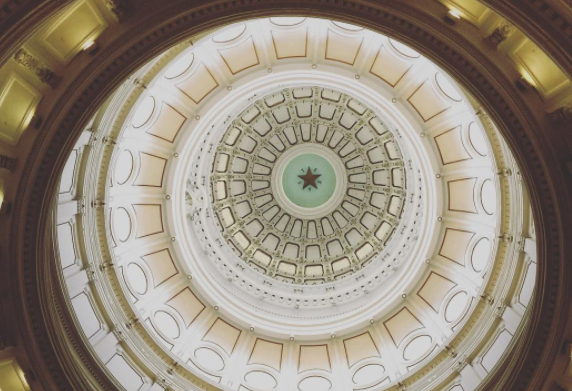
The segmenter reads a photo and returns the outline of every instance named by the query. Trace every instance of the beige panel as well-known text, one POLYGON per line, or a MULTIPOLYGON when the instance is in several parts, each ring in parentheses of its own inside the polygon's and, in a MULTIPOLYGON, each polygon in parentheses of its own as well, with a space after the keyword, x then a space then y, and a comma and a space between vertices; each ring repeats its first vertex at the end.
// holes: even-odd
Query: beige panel
POLYGON ((462 140, 461 133, 462 126, 458 126, 446 131, 434 137, 443 165, 459 162, 471 159, 472 157, 467 151, 462 140))
POLYGON ((356 363, 364 359, 372 357, 380 357, 379 351, 372 338, 370 332, 366 332, 362 334, 351 338, 346 339, 343 341, 345 350, 348 367, 352 367, 356 363))
POLYGON ((436 92, 429 81, 425 81, 420 87, 418 87, 408 99, 408 101, 425 122, 426 122, 448 109, 450 106, 436 92))
POLYGON ((242 331, 229 324, 220 318, 217 318, 214 323, 204 336, 203 340, 211 342, 219 346, 229 355, 231 355, 233 351, 237 341, 242 331))
POLYGON ((565 87, 570 84, 570 81, 558 66, 548 57, 546 53, 527 38, 515 51, 509 54, 516 63, 525 71, 523 76, 531 78, 533 83, 542 94, 546 97, 551 97, 565 87))
POLYGON ((474 189, 476 184, 477 178, 465 178, 446 182, 447 183, 449 203, 448 208, 451 211, 455 211, 469 213, 477 213, 474 197, 474 189))
POLYGON ((404 308, 391 318, 387 321, 384 324, 392 339, 395 345, 399 346, 403 339, 412 332, 425 326, 405 307, 404 308))
POLYGON ((211 92, 219 85, 211 73, 203 64, 199 64, 195 70, 191 73, 189 77, 176 86, 197 105, 211 92))
POLYGON ((284 31, 277 31, 275 30, 271 31, 273 43, 277 59, 301 57, 305 57, 307 53, 307 28, 302 29, 284 31))
POLYGON ((252 36, 240 44, 230 48, 218 50, 227 66, 233 75, 251 67, 258 65, 260 63, 257 51, 252 38, 252 36))
POLYGON ((47 49, 57 58, 65 64, 69 63, 74 56, 81 51, 87 42, 93 40, 107 27, 107 23, 95 6, 89 0, 80 0, 58 20, 53 24, 43 37, 43 41, 47 49))
POLYGON ((177 274, 178 272, 171 255, 169 249, 164 249, 159 251, 142 256, 142 258, 145 262, 151 271, 153 278, 153 282, 155 287, 156 287, 171 277, 177 274))
POLYGON ((0 362, 0 390, 13 391, 29 391, 31 390, 27 382, 23 371, 14 358, 10 358, 0 362))
POLYGON ((282 370, 281 369, 282 360, 283 344, 269 341, 263 339, 257 338, 255 344, 248 362, 248 364, 258 364, 270 366, 278 371, 282 370))
POLYGON ((137 219, 137 228, 136 237, 139 238, 163 232, 164 231, 162 219, 162 212, 161 205, 143 204, 133 205, 137 219))
POLYGON ((147 133, 170 142, 173 142, 187 118, 171 106, 163 102, 159 115, 151 127, 147 131, 147 133))
POLYGON ((464 265, 465 255, 467 251, 468 245, 471 239, 475 234, 474 232, 459 230, 450 228, 447 227, 439 254, 440 255, 448 259, 461 265, 464 265))
POLYGON ((205 306, 192 292, 188 287, 180 292, 166 303, 168 305, 175 309, 181 316, 185 323, 186 327, 189 327, 194 321, 200 313, 204 310, 205 306))
POLYGON ((437 312, 438 312, 442 302, 448 292, 458 284, 434 272, 431 273, 418 293, 419 296, 437 312))
POLYGON ((142 186, 161 187, 163 183, 163 178, 167 160, 163 158, 142 152, 139 153, 140 163, 140 168, 137 176, 134 182, 134 186, 142 186))
POLYGON ((22 134, 29 124, 36 108, 42 97, 40 93, 16 74, 12 74, 8 79, 7 83, 0 96, 0 140, 4 141, 13 145, 17 144, 22 134))
POLYGON ((380 78, 393 87, 399 82, 411 67, 409 63, 398 58, 390 53, 386 47, 381 46, 370 69, 371 73, 380 78))
POLYGON ((301 345, 299 353, 298 374, 308 370, 318 369, 320 370, 331 371, 331 362, 328 347, 327 345, 301 345))
POLYGON ((363 37, 349 37, 338 34, 330 30, 328 30, 326 46, 326 50, 325 59, 337 61, 347 64, 353 65, 355 62, 363 41, 363 37))

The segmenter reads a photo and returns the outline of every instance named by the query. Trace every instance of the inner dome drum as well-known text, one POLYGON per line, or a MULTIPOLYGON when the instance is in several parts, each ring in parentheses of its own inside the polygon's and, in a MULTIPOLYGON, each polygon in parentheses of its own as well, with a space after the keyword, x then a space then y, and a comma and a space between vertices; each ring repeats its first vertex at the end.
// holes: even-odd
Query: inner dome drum
POLYGON ((320 284, 344 278, 373 261, 384 249, 397 229, 405 206, 406 176, 401 150, 385 119, 355 98, 336 90, 314 86, 302 86, 280 90, 261 98, 240 113, 225 132, 215 154, 210 180, 213 208, 225 240, 239 257, 258 271, 281 281, 296 284, 320 284))

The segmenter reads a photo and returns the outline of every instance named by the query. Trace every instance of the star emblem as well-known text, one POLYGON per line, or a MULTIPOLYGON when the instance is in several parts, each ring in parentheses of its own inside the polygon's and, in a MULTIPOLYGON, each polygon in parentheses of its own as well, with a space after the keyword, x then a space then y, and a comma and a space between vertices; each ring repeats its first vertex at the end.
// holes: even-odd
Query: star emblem
POLYGON ((303 190, 307 188, 305 187, 312 186, 317 189, 317 187, 316 180, 322 175, 320 174, 313 174, 311 169, 312 168, 308 167, 305 175, 298 175, 298 177, 302 179, 304 182, 303 186, 303 190))

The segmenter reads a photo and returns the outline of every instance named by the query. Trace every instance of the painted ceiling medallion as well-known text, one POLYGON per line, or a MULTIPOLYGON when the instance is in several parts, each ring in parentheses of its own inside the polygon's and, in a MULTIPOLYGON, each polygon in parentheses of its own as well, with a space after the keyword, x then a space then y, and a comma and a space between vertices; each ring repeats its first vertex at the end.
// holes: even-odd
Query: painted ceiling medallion
POLYGON ((242 260, 260 272, 284 282, 299 284, 321 284, 351 274, 373 260, 386 247, 398 225, 405 205, 406 177, 401 151, 386 123, 375 111, 348 94, 317 86, 301 86, 281 90, 263 97, 241 112, 227 129, 216 151, 210 183, 213 196, 213 207, 225 240, 242 260), (367 226, 362 223, 369 219, 367 226))
MULTIPOLYGON (((318 189, 317 183, 317 179, 322 175, 320 174, 314 173, 318 170, 316 168, 312 169, 312 168, 308 167, 306 173, 302 175, 297 176, 303 180, 303 184, 302 190, 306 189, 308 186, 312 186, 313 188, 318 189)), ((299 184, 302 184, 300 181, 299 184)), ((309 190, 311 191, 311 187, 309 190)))

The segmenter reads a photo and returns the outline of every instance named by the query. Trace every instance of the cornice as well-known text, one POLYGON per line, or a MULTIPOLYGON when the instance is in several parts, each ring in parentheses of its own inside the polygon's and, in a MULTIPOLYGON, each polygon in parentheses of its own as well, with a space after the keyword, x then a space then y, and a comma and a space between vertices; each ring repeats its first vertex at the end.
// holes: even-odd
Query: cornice
MULTIPOLYGON (((550 132, 532 118, 526 100, 488 59, 454 31, 443 29, 443 23, 430 15, 405 5, 387 1, 301 1, 178 2, 167 7, 158 1, 148 1, 144 6, 163 10, 123 30, 112 44, 101 51, 68 89, 59 92, 58 102, 47 118, 25 165, 21 185, 15 198, 9 258, 18 264, 14 269, 13 279, 21 285, 12 297, 19 302, 18 322, 27 348, 46 388, 73 389, 72 383, 66 377, 50 340, 63 337, 54 334, 44 318, 48 303, 53 298, 38 288, 39 268, 49 265, 40 250, 43 243, 41 237, 48 223, 49 197, 57 183, 57 177, 75 140, 95 110, 115 88, 138 66, 183 38, 195 34, 204 28, 273 13, 321 15, 362 24, 386 34, 395 36, 421 51, 457 77, 484 106, 498 125, 523 169, 523 175, 529 189, 535 214, 539 248, 539 289, 534 302, 535 314, 531 320, 531 327, 522 340, 530 343, 524 363, 519 357, 513 357, 510 365, 520 369, 517 375, 512 371, 503 376, 502 371, 509 363, 500 366, 494 378, 497 389, 541 389, 559 349, 569 309, 569 298, 562 295, 563 280, 570 277, 564 261, 570 252, 570 243, 564 240, 571 235, 569 191, 570 183, 563 176, 557 157, 567 153, 558 135, 550 132)), ((0 51, 6 56, 36 28, 46 13, 54 12, 66 2, 40 2, 20 2, 33 16, 16 23, 16 16, 9 16, 6 30, 0 30, 3 42, 10 41, 10 45, 0 45, 0 51), (19 37, 16 41, 3 39, 11 35, 19 37)), ((562 39, 567 43, 560 50, 546 44, 547 51, 571 75, 572 59, 564 54, 572 38, 562 39)), ((514 17, 510 19, 528 34, 531 26, 514 17)), ((518 5, 537 17, 539 12, 530 3, 518 5)), ((511 0, 511 10, 505 4, 504 14, 515 13, 516 0, 511 0)), ((543 25, 539 27, 547 37, 554 28, 543 25)), ((489 1, 492 7, 502 9, 501 1, 489 1)), ((87 367, 100 365, 87 359, 83 362, 87 367)), ((88 357, 84 346, 78 346, 79 354, 88 357)), ((98 384, 105 389, 111 389, 102 381, 98 384)), ((565 28, 556 36, 564 37, 565 28)))
POLYGON ((485 4, 514 24, 546 52, 562 69, 568 76, 572 77, 572 4, 569 0, 548 0, 544 1, 526 0, 480 0, 485 4))

